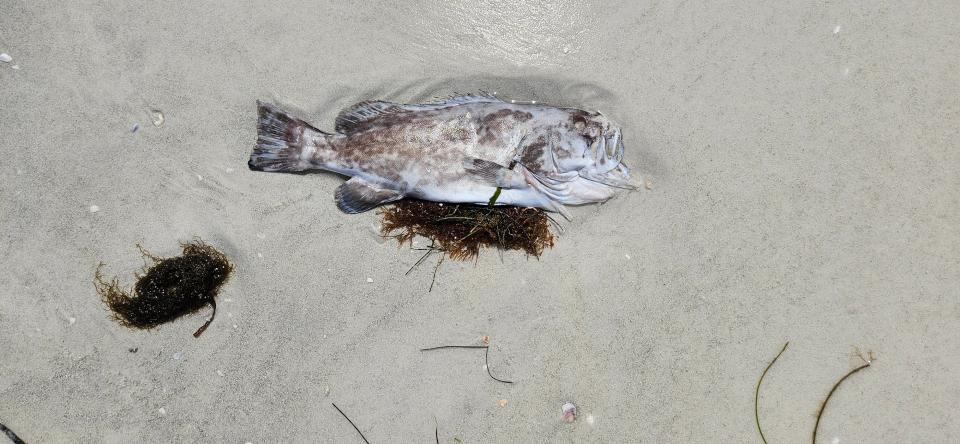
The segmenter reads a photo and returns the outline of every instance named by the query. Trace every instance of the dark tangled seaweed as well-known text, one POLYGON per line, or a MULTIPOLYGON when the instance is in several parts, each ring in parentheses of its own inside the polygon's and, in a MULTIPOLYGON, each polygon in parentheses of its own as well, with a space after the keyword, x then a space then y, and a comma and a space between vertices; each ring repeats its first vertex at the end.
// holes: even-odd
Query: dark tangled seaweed
POLYGON ((213 308, 213 315, 193 334, 196 338, 209 326, 216 314, 215 297, 220 288, 230 278, 233 268, 225 255, 213 247, 198 240, 192 243, 182 244, 182 255, 169 258, 156 257, 140 247, 143 256, 153 261, 153 265, 145 267, 144 274, 137 273, 137 281, 131 294, 121 288, 116 278, 109 281, 104 280, 98 267, 94 282, 97 291, 113 313, 116 320, 125 326, 133 328, 150 329, 196 311, 208 304, 213 308))
POLYGON ((550 230, 550 217, 542 209, 507 206, 483 206, 467 204, 445 204, 416 200, 403 200, 382 210, 382 235, 396 238, 401 243, 409 242, 417 235, 430 239, 452 259, 464 260, 476 257, 482 247, 494 247, 506 250, 522 250, 531 255, 539 257, 545 249, 553 246, 553 235, 550 230))

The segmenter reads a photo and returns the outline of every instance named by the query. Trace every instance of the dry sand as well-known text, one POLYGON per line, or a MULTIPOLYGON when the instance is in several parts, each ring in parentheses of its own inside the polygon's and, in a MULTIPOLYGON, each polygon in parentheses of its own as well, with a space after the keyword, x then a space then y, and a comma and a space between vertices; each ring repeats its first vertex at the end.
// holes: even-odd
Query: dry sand
POLYGON ((716 4, 696 2, 463 2, 288 2, 228 7, 220 2, 13 2, 2 3, 0 49, 14 60, 0 64, 0 228, 0 420, 30 442, 359 442, 355 432, 330 404, 336 402, 374 442, 431 442, 437 423, 442 442, 758 442, 753 416, 753 389, 760 372, 786 340, 792 345, 765 380, 760 411, 771 443, 807 442, 820 401, 838 377, 858 364, 853 347, 876 352, 878 360, 838 390, 820 427, 822 443, 960 441, 960 152, 957 140, 960 123, 960 7, 956 1, 716 4), (253 173, 245 165, 255 137, 255 99, 274 100, 329 130, 338 109, 365 98, 412 101, 482 88, 512 97, 599 109, 624 125, 628 163, 651 179, 653 188, 620 196, 607 204, 577 208, 558 244, 538 261, 516 253, 483 255, 476 264, 445 263, 430 293, 431 263, 403 276, 419 254, 376 238, 377 215, 342 215, 331 201, 339 176, 253 173), (235 259, 237 272, 222 295, 219 316, 200 340, 190 335, 208 314, 203 312, 150 332, 130 331, 112 321, 91 284, 97 262, 128 280, 141 263, 134 243, 166 256, 196 235, 218 246, 235 259), (491 368, 514 385, 493 382, 484 371, 481 351, 418 352, 421 346, 477 343, 483 335, 491 336, 491 368), (564 401, 576 402, 581 414, 573 425, 561 421, 564 401), (159 129, 150 122, 150 109, 162 110, 166 120, 159 129))

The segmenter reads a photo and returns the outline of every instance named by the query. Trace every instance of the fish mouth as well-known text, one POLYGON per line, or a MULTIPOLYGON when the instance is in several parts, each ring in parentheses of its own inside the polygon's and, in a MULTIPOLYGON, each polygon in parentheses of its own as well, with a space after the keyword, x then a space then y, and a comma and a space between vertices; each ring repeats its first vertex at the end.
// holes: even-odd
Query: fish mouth
POLYGON ((611 133, 602 135, 594 140, 590 148, 590 153, 592 154, 594 162, 594 170, 601 174, 607 173, 615 169, 622 162, 624 151, 624 146, 622 140, 622 131, 618 128, 611 133))
POLYGON ((640 188, 630 180, 630 169, 622 162, 625 150, 622 138, 622 131, 617 127, 612 132, 600 136, 595 139, 588 150, 594 161, 592 165, 580 170, 579 174, 582 178, 616 188, 629 189, 633 190, 640 188))

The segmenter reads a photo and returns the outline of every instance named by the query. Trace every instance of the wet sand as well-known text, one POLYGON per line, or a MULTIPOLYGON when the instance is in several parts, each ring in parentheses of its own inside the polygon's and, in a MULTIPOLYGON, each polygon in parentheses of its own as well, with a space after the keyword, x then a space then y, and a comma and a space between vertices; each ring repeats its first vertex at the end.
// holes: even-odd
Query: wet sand
POLYGON ((876 353, 874 365, 849 379, 835 394, 820 425, 820 442, 951 442, 960 438, 960 303, 960 149, 960 38, 957 2, 794 5, 604 2, 367 2, 363 6, 293 1, 245 6, 200 2, 126 4, 14 2, 0 16, 0 50, 13 58, 0 66, 0 144, 4 157, 0 188, 0 420, 28 442, 360 442, 331 401, 349 415, 371 442, 431 442, 437 425, 442 442, 756 442, 753 385, 785 341, 791 345, 764 380, 760 413, 769 442, 807 442, 821 401, 837 378, 860 363, 853 348, 876 353), (475 264, 445 261, 430 293, 432 262, 403 275, 421 254, 377 238, 378 216, 340 214, 331 196, 343 179, 332 174, 288 175, 248 171, 246 162, 255 139, 256 99, 273 100, 328 131, 339 109, 362 99, 415 101, 481 88, 505 97, 597 109, 624 125, 627 163, 652 181, 652 189, 624 194, 603 205, 576 208, 556 246, 537 261, 518 253, 484 253, 475 264), (190 335, 208 316, 205 311, 149 332, 131 331, 112 321, 91 284, 98 263, 128 282, 143 263, 134 244, 168 256, 195 236, 217 246, 234 260, 237 272, 220 296, 218 317, 199 340, 190 335), (479 350, 418 351, 425 346, 478 343, 489 334, 491 372, 515 384, 490 380, 479 350), (564 424, 560 407, 568 400, 579 406, 577 422, 564 424), (153 126, 151 109, 163 111, 163 126, 153 126))

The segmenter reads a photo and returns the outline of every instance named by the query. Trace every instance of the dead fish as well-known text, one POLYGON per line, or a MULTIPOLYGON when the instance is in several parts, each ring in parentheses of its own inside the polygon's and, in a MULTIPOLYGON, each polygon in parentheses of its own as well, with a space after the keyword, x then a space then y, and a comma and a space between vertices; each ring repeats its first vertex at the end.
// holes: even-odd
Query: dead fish
POLYGON ((336 118, 335 134, 324 132, 268 104, 259 102, 258 140, 248 163, 251 170, 282 172, 332 171, 351 177, 335 191, 336 204, 345 213, 358 213, 407 197, 439 202, 509 205, 540 208, 568 215, 563 206, 607 201, 619 189, 638 189, 631 180, 629 168, 623 163, 624 148, 621 129, 599 113, 537 104, 508 103, 492 95, 481 94, 452 97, 439 102, 423 104, 400 104, 382 101, 364 101, 343 111, 336 118))

